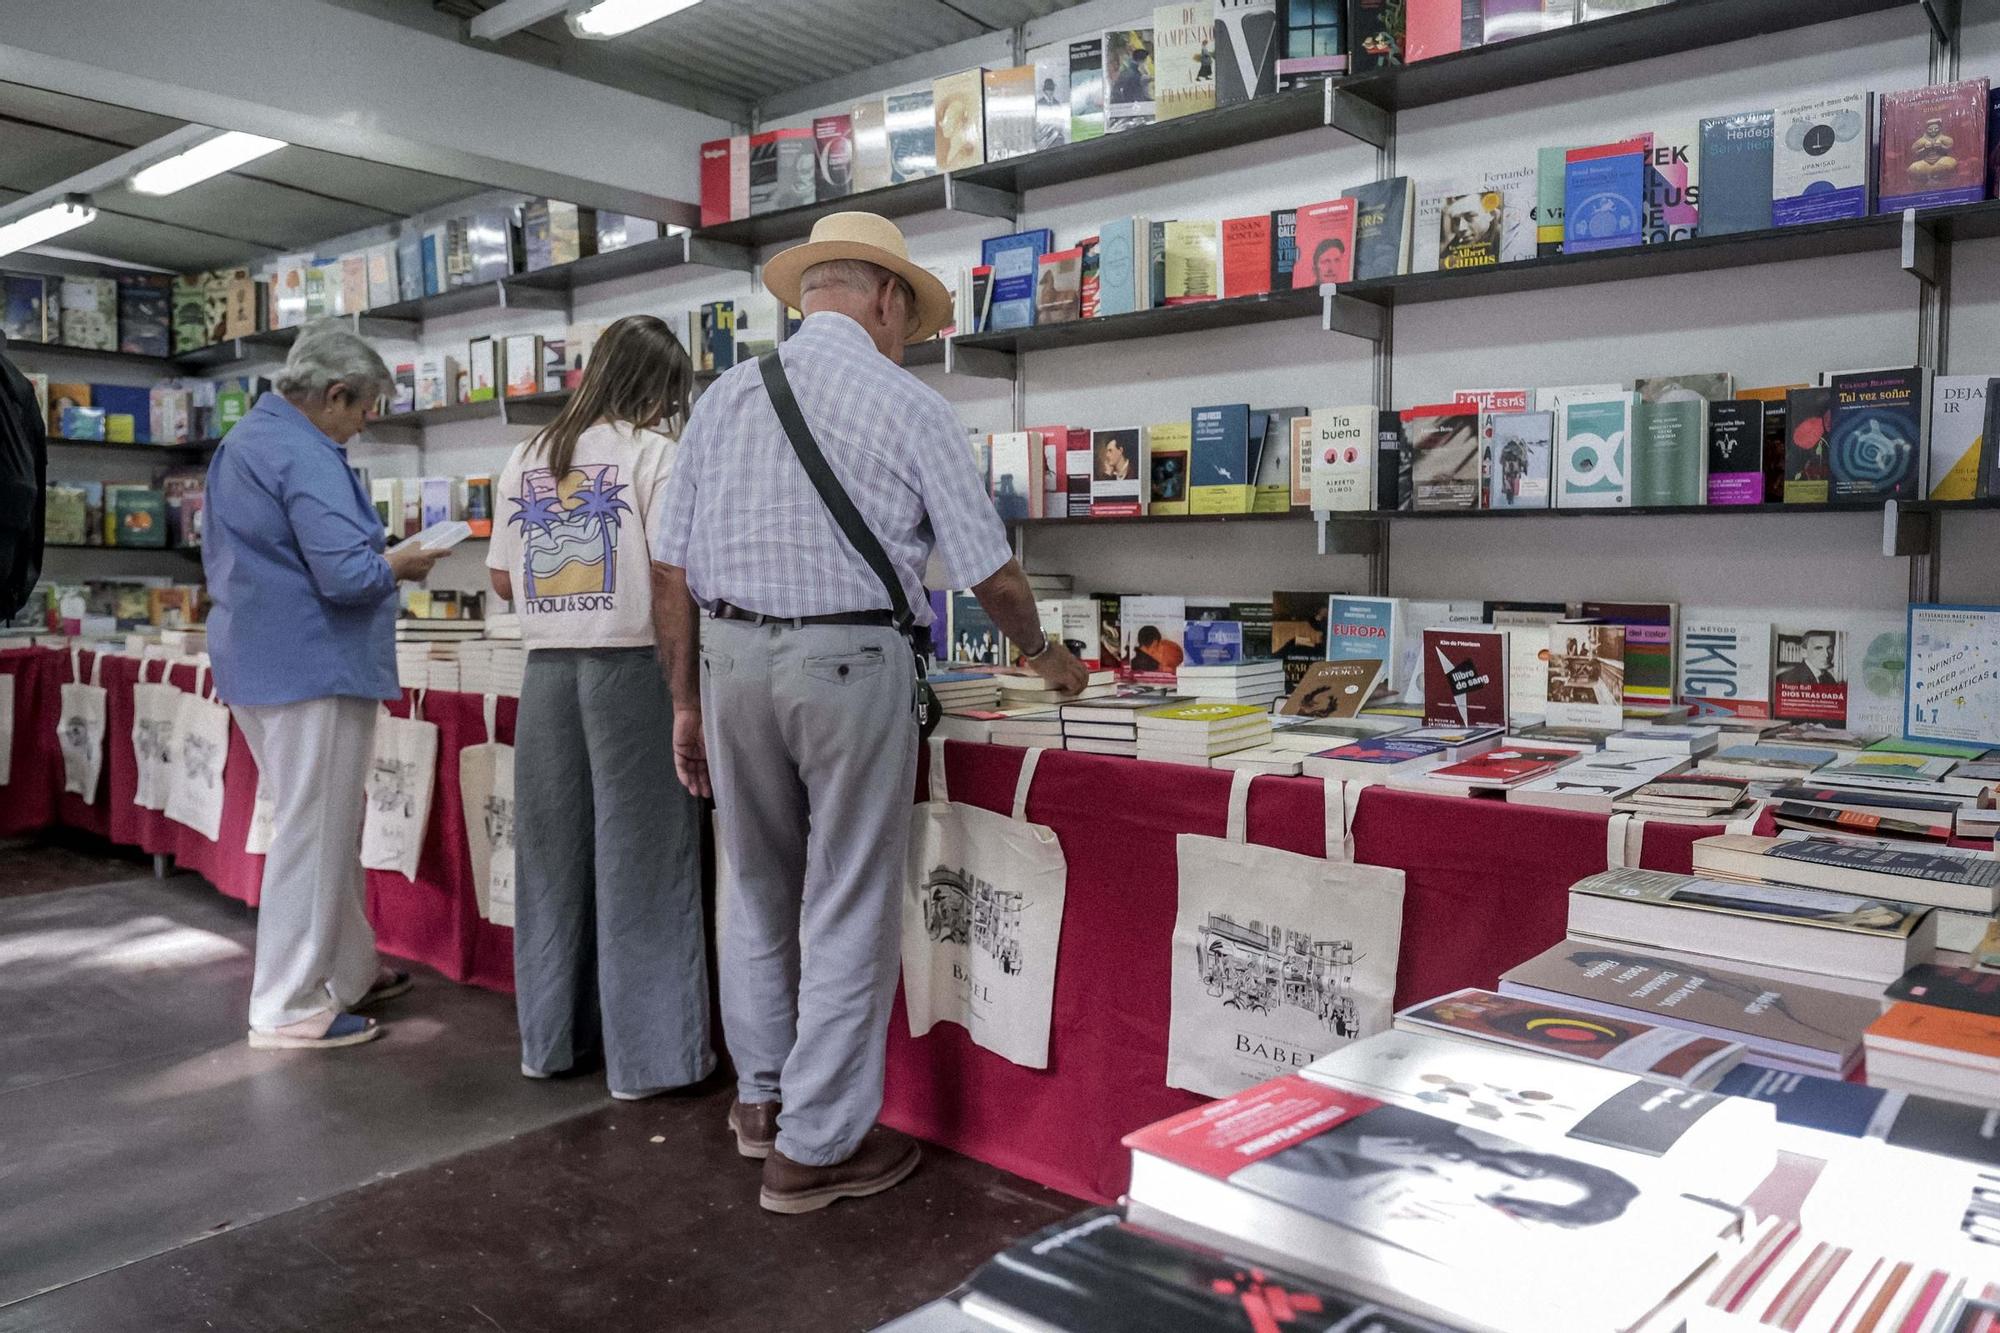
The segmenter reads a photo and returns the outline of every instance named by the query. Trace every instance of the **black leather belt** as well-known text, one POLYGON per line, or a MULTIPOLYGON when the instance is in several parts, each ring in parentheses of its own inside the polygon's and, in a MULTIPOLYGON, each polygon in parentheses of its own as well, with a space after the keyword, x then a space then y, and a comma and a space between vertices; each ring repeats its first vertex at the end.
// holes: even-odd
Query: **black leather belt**
POLYGON ((725 602, 718 602, 710 613, 714 619, 746 622, 755 625, 775 624, 796 627, 815 625, 893 627, 894 621, 890 612, 884 609, 792 617, 773 616, 746 610, 725 602))

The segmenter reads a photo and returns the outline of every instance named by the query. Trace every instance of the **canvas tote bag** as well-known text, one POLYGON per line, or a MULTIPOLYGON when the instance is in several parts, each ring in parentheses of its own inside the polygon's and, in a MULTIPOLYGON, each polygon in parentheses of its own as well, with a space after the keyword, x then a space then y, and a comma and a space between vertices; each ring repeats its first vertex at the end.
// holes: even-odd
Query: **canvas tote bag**
POLYGON ((1232 780, 1225 838, 1182 833, 1177 839, 1179 897, 1174 929, 1167 1083, 1204 1095, 1224 1097, 1305 1065, 1352 1040, 1388 1030, 1392 1019, 1404 893, 1403 871, 1352 862, 1351 814, 1360 792, 1336 781, 1324 782, 1327 858, 1316 858, 1246 842, 1247 800, 1253 774, 1237 770, 1232 780))
POLYGON ((94 804, 103 765, 107 694, 100 681, 105 652, 95 652, 89 683, 82 682, 79 646, 71 645, 71 682, 61 686, 57 734, 64 772, 64 792, 79 796, 86 804, 94 804))
POLYGON ((211 842, 219 838, 225 797, 224 778, 229 752, 231 719, 227 707, 207 695, 209 667, 205 660, 197 668, 195 688, 179 697, 173 745, 176 752, 164 812, 166 817, 196 831, 211 842))
POLYGON ((174 742, 182 691, 169 681, 170 663, 165 657, 142 658, 138 678, 133 689, 133 719, 131 739, 136 769, 135 805, 145 810, 164 810, 171 785, 175 755, 174 742), (147 664, 158 660, 160 669, 156 680, 147 680, 147 664))
POLYGON ((415 693, 410 719, 396 718, 383 709, 378 716, 371 767, 367 780, 367 803, 362 842, 362 863, 365 868, 395 871, 410 879, 415 878, 432 800, 439 745, 438 727, 422 719, 423 691, 415 693))
POLYGON ((1010 818, 948 799, 942 738, 930 741, 930 800, 914 808, 903 914, 903 984, 912 1037, 921 1036, 939 1021, 961 1024, 977 1044, 1028 1068, 1047 1068, 1055 970, 1066 892, 1067 863, 1054 830, 1025 820, 1027 799, 1041 750, 1026 750, 1010 818))
POLYGON ((459 777, 464 824, 479 916, 495 925, 514 926, 514 747, 497 742, 497 694, 485 694, 482 705, 486 742, 461 749, 459 757, 459 777))

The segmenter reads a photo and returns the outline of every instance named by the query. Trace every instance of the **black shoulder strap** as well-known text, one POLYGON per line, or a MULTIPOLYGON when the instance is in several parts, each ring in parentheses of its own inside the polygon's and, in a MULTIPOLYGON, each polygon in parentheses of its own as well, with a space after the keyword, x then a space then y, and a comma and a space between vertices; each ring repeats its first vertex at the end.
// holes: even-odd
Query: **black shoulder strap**
POLYGON ((758 357, 761 375, 772 404, 803 468, 850 545, 884 584, 898 630, 907 634, 913 622, 906 595, 889 557, 827 462, 803 416, 775 349, 758 357))

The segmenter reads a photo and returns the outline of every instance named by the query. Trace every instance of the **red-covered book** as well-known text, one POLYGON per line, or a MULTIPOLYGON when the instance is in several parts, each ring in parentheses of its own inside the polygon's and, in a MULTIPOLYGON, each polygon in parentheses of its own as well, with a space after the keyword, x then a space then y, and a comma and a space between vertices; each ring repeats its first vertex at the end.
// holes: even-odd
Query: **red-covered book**
POLYGON ((1472 787, 1513 787, 1546 775, 1577 756, 1571 751, 1502 746, 1461 762, 1430 771, 1424 775, 1428 780, 1472 787))
POLYGON ((704 143, 700 150, 700 179, 701 225, 705 227, 749 217, 749 137, 740 135, 704 143))
POLYGON ((1424 719, 1426 726, 1508 726, 1508 646, 1506 630, 1453 626, 1427 628, 1423 631, 1424 719))
POLYGON ((1223 297, 1236 297, 1267 293, 1272 289, 1271 252, 1272 219, 1269 213, 1254 216, 1224 219, 1221 225, 1221 240, 1223 276, 1222 293, 1223 297))
POLYGON ((1412 63, 1461 50, 1464 20, 1462 0, 1408 0, 1405 9, 1405 63, 1412 63))
POLYGON ((1352 279, 1356 207, 1354 199, 1344 198, 1301 207, 1297 212, 1295 237, 1297 256, 1290 283, 1293 288, 1308 288, 1328 283, 1345 283, 1352 279))

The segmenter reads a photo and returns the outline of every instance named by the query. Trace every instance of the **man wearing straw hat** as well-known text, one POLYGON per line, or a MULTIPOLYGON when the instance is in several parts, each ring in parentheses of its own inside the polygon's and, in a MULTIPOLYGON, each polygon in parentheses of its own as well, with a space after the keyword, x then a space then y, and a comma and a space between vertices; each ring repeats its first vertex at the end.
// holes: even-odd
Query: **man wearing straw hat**
POLYGON ((657 546, 655 613, 673 690, 675 764, 689 790, 716 798, 721 851, 731 868, 720 964, 725 1032, 740 1084, 728 1121, 742 1155, 763 1160, 762 1206, 793 1214, 892 1188, 916 1168, 914 1141, 879 1125, 887 1020, 899 970, 901 901, 918 744, 916 666, 895 610, 920 627, 931 619, 922 574, 934 556, 951 588, 969 588, 1036 672, 1062 690, 1080 689, 1086 675, 1067 649, 1041 633, 1032 594, 974 465, 965 430, 943 398, 900 367, 904 345, 930 337, 951 317, 952 298, 937 278, 910 261, 898 228, 875 214, 848 211, 820 219, 808 243, 776 255, 763 268, 767 290, 806 317, 773 366, 746 363, 725 374, 703 395, 685 431, 657 546), (831 478, 807 470, 815 449, 831 478))

